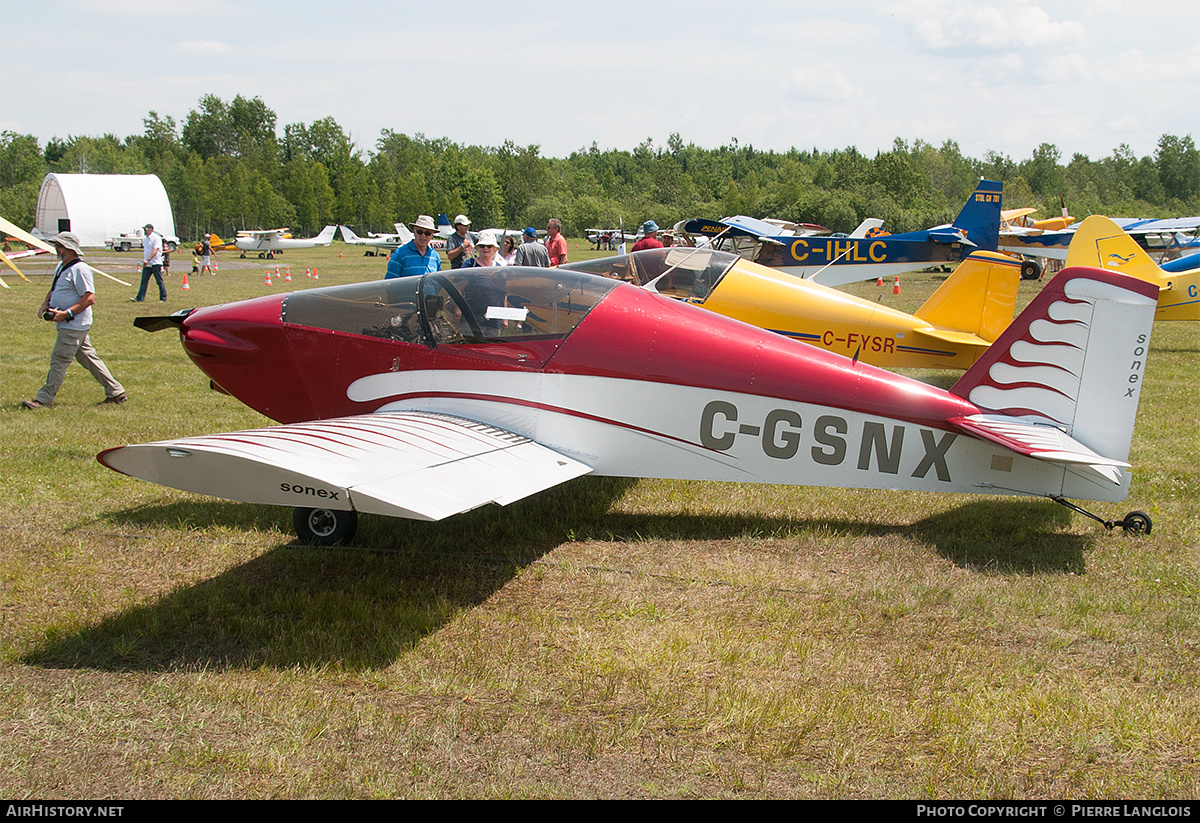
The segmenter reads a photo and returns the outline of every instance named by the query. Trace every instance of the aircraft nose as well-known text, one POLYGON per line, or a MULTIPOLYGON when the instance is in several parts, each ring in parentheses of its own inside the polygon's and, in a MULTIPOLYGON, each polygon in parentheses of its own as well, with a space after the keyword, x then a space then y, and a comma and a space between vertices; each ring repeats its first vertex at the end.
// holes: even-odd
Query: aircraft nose
POLYGON ((239 355, 252 356, 257 353, 263 342, 264 335, 271 337, 270 331, 280 329, 283 295, 272 295, 261 298, 193 310, 182 322, 181 331, 184 348, 192 358, 215 358, 233 361, 240 359, 239 355))
POLYGON ((281 319, 282 305, 285 295, 272 295, 256 299, 194 310, 183 322, 181 332, 183 345, 190 358, 212 381, 215 386, 256 410, 279 422, 293 422, 312 418, 314 413, 303 376, 298 373, 281 319))

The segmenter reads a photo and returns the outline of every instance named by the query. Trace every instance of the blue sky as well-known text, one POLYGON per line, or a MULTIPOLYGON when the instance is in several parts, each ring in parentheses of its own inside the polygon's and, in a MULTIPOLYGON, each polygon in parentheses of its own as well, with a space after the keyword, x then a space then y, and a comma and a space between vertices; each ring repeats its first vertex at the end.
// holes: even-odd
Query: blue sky
POLYGON ((870 156, 898 137, 938 144, 952 138, 969 157, 995 150, 1021 161, 1043 142, 1099 159, 1124 142, 1139 156, 1152 154, 1161 133, 1200 135, 1200 6, 1195 0, 990 2, 746 2, 738 6, 704 0, 589 4, 461 0, 439 4, 348 0, 334 3, 206 0, 0 0, 0 129, 33 134, 41 140, 71 135, 138 134, 150 109, 181 122, 203 95, 260 97, 278 115, 277 126, 333 116, 364 152, 372 149, 382 129, 479 145, 540 144, 543 156, 560 157, 589 146, 630 150, 647 138, 663 146, 671 132, 708 149, 736 140, 763 149, 857 147, 870 156))

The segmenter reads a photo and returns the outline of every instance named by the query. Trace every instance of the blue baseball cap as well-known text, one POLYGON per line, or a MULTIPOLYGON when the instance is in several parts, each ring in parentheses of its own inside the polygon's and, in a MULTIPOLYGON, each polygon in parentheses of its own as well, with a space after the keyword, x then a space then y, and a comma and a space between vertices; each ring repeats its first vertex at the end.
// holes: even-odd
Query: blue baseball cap
POLYGON ((524 228, 523 235, 528 237, 537 238, 537 232, 535 228, 531 227, 524 228))

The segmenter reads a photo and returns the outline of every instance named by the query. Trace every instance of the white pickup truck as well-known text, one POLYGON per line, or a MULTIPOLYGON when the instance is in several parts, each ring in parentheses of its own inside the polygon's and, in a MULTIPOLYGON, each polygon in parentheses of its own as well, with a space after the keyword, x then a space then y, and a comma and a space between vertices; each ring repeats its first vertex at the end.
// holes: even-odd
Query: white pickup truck
MULTIPOLYGON (((117 251, 141 250, 143 236, 143 232, 140 228, 131 233, 125 233, 105 239, 105 247, 117 251)), ((164 245, 167 250, 174 252, 179 244, 179 238, 174 236, 163 236, 164 245)))

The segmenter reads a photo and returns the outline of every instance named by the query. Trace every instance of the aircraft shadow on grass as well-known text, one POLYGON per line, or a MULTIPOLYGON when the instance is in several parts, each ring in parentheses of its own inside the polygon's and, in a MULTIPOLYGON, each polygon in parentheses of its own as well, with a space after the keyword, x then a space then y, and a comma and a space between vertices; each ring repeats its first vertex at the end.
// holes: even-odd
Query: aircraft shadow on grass
MULTIPOLYGON (((352 670, 384 668, 463 612, 480 605, 510 581, 520 569, 540 559, 566 540, 723 540, 758 534, 811 533, 869 537, 901 536, 928 543, 956 565, 999 574, 1057 574, 1084 571, 1084 554, 1095 535, 1062 533, 1070 521, 1070 512, 1050 502, 976 501, 909 524, 894 525, 842 519, 743 515, 633 514, 607 511, 635 481, 615 479, 584 478, 507 508, 489 507, 434 524, 372 517, 355 541, 373 551, 282 546, 218 575, 49 642, 25 655, 27 665, 121 671, 159 671, 332 665, 352 670)), ((138 509, 130 519, 145 523, 189 523, 197 527, 278 527, 278 509, 233 503, 186 503, 138 509)))

